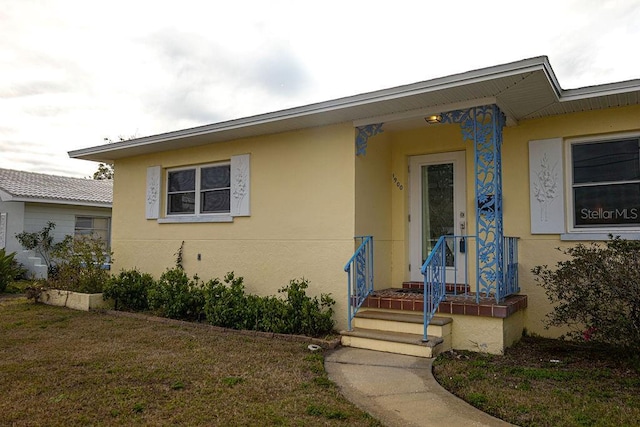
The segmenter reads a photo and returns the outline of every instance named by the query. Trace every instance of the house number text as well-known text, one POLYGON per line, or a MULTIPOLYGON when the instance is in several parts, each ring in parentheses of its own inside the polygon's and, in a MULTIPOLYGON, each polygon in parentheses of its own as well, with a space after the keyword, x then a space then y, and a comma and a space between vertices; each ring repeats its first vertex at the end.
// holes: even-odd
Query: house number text
POLYGON ((399 180, 395 174, 396 173, 392 174, 393 178, 393 181, 397 187, 398 188, 401 190, 403 190, 403 185, 399 180))

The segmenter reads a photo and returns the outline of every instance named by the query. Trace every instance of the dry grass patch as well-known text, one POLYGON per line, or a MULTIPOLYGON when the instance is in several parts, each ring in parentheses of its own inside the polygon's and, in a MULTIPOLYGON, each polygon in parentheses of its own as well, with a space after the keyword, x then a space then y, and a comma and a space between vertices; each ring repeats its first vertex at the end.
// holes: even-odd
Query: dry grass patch
POLYGON ((448 352, 440 356, 434 363, 434 373, 438 381, 448 390, 486 412, 519 426, 637 426, 640 419, 640 360, 637 355, 630 355, 616 352, 611 349, 542 338, 524 338, 521 342, 506 351, 505 356, 497 356, 466 352, 448 352))
POLYGON ((307 344, 215 332, 208 328, 165 324, 92 312, 77 312, 62 308, 32 304, 23 299, 0 300, 0 425, 257 425, 346 425, 367 426, 379 424, 340 396, 335 386, 326 379, 322 354, 308 352, 307 344))

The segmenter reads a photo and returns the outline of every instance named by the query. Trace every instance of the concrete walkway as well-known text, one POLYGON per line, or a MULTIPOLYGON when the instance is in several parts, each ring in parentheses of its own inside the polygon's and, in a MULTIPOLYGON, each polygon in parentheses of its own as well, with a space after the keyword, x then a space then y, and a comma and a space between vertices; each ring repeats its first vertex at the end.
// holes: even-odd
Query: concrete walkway
POLYGON ((432 374, 432 359, 421 358, 347 347, 343 347, 329 353, 325 356, 325 367, 330 379, 337 384, 346 398, 376 418, 388 427, 427 426, 509 426, 510 424, 487 415, 446 391, 437 383, 432 374))

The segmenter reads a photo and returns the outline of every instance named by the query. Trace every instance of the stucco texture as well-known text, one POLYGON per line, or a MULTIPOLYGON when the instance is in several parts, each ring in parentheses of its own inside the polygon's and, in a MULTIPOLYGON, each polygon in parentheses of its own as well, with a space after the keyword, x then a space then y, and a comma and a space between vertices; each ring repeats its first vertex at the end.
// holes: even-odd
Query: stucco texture
POLYGON ((354 250, 354 131, 352 126, 341 125, 235 141, 211 144, 199 147, 125 159, 116 163, 117 174, 114 185, 113 232, 114 272, 124 269, 137 268, 158 277, 165 269, 174 265, 177 251, 184 240, 184 266, 188 274, 197 274, 204 280, 222 276, 230 271, 245 278, 247 292, 271 296, 292 279, 304 277, 310 281, 309 294, 331 293, 336 302, 336 319, 340 328, 346 323, 346 275, 342 269, 354 250), (251 153, 251 217, 235 217, 233 223, 163 223, 145 218, 146 167, 159 165, 163 168, 161 192, 165 192, 166 168, 205 164, 228 160, 232 155, 251 153))

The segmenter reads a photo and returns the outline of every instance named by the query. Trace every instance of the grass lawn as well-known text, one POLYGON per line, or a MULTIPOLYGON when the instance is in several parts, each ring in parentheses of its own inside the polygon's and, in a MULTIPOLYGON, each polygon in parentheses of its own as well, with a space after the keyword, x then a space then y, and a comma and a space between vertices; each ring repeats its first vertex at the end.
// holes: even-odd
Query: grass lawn
POLYGON ((166 324, 93 312, 83 312, 31 303, 22 298, 0 299, 0 425, 236 425, 305 425, 376 426, 380 424, 340 396, 336 388, 325 376, 322 353, 310 353, 306 344, 258 337, 216 332, 204 327, 166 324))
POLYGON ((621 354, 610 349, 548 339, 527 337, 506 352, 504 356, 495 356, 466 352, 448 352, 438 357, 434 364, 434 373, 438 381, 448 390, 475 406, 490 414, 514 424, 524 426, 640 426, 640 357, 621 354))

